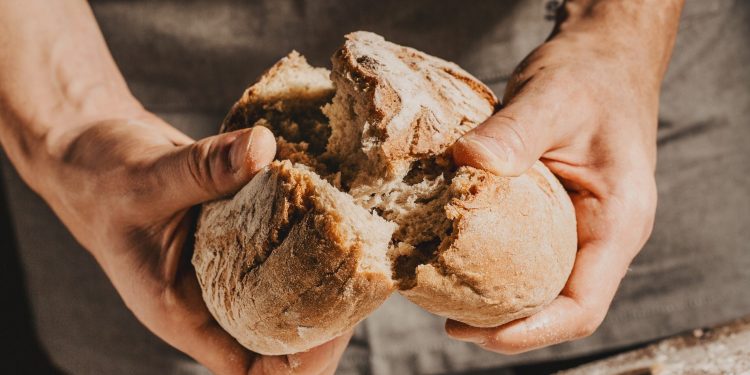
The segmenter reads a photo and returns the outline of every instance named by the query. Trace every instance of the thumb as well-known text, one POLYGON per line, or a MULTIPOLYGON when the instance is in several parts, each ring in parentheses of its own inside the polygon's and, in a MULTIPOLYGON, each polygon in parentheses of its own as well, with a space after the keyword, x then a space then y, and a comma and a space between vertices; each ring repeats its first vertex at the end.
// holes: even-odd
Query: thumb
POLYGON ((484 122, 461 137, 452 148, 452 154, 455 161, 458 165, 467 165, 486 170, 495 174, 503 176, 517 176, 522 174, 527 170, 548 150, 553 146, 553 135, 549 128, 551 124, 548 120, 529 104, 515 102, 499 111, 484 122))
POLYGON ((175 149, 157 162, 157 173, 162 175, 163 202, 169 207, 162 207, 170 212, 190 207, 197 204, 222 197, 240 189, 262 168, 274 159, 276 147, 275 140, 270 130, 260 125, 252 128, 239 130, 202 139, 196 142, 175 149))

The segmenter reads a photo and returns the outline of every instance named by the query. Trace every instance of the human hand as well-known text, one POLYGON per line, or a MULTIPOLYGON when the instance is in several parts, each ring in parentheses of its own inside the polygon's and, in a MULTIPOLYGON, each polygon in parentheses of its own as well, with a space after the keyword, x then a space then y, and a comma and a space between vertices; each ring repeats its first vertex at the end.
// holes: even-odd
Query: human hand
MULTIPOLYGON (((595 18, 613 12, 602 3, 620 3, 601 1, 585 13, 578 1, 569 1, 566 10, 573 25, 564 23, 550 40, 531 53, 519 66, 510 80, 503 101, 505 107, 454 144, 453 154, 457 164, 476 166, 504 176, 516 176, 523 173, 538 159, 542 160, 568 190, 576 211, 579 247, 573 270, 561 294, 548 306, 534 315, 495 328, 475 328, 450 319, 445 325, 450 337, 475 343, 490 351, 513 354, 588 336, 601 324, 618 287, 635 255, 640 251, 652 230, 657 198, 654 176, 659 89, 675 32, 669 32, 662 38, 650 34, 646 40, 628 40, 628 34, 599 32, 594 27, 616 27, 633 20, 633 4, 619 4, 623 20, 603 24, 595 18), (645 43, 634 48, 630 43, 645 43)), ((665 10, 659 16, 668 17, 675 30, 680 7, 671 2, 674 9, 665 10)))
POLYGON ((348 334, 307 352, 284 356, 262 356, 249 352, 219 326, 206 308, 190 259, 196 205, 233 193, 246 184, 256 172, 272 160, 275 153, 275 141, 269 129, 258 127, 215 136, 195 142, 155 116, 143 111, 123 119, 97 121, 83 126, 54 128, 48 137, 51 150, 46 157, 44 173, 36 173, 31 183, 47 201, 79 242, 93 254, 127 305, 144 325, 171 345, 188 354, 217 374, 332 374, 349 339, 348 334))
POLYGON ((218 374, 332 374, 350 336, 345 335, 308 352, 285 356, 261 356, 248 352, 218 325, 204 304, 196 277, 189 260, 195 205, 233 193, 247 183, 253 174, 274 158, 275 142, 269 131, 264 128, 227 133, 195 142, 144 109, 132 95, 109 52, 91 10, 86 1, 62 1, 25 0, 21 1, 0 1, 0 45, 10 53, 0 53, 0 143, 22 178, 45 200, 75 237, 97 260, 127 305, 141 322, 168 343, 188 354, 218 374))

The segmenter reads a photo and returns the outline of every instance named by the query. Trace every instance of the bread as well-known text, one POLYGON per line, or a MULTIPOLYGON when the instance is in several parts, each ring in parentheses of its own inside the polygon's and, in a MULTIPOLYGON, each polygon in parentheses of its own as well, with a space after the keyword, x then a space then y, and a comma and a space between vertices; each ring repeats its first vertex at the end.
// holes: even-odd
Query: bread
POLYGON ((324 342, 354 325, 362 318, 362 314, 373 310, 395 289, 386 260, 387 248, 395 225, 355 205, 352 198, 334 188, 315 174, 288 161, 275 161, 269 168, 260 173, 231 200, 210 203, 205 206, 200 221, 193 261, 210 311, 227 331, 234 334, 238 341, 252 350, 266 354, 293 353, 324 342))
POLYGON ((222 124, 222 132, 258 125, 269 127, 277 136, 278 159, 233 197, 204 205, 199 221, 193 261, 207 306, 220 324, 248 349, 264 354, 286 354, 305 350, 335 337, 362 320, 396 290, 428 311, 476 326, 495 326, 535 313, 559 294, 572 268, 576 250, 576 224, 572 203, 557 179, 540 163, 518 178, 499 177, 471 167, 455 167, 448 153, 451 143, 492 114, 498 100, 486 86, 454 64, 386 41, 373 33, 357 32, 347 35, 344 45, 332 56, 333 72, 309 66, 296 51, 280 61, 242 95, 222 124))

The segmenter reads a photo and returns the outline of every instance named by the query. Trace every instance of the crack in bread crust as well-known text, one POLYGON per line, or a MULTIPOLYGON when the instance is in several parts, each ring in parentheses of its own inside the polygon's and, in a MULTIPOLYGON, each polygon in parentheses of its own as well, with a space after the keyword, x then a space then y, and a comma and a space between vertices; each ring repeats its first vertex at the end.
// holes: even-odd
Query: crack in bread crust
POLYGON ((207 204, 200 218, 193 261, 207 305, 222 326, 250 350, 265 354, 285 354, 304 350, 328 340, 356 324, 382 303, 394 289, 429 311, 476 326, 493 326, 537 312, 560 292, 572 267, 576 246, 575 218, 570 200, 554 176, 540 162, 519 178, 497 177, 481 170, 453 165, 448 148, 456 139, 492 114, 498 100, 486 86, 454 64, 387 41, 373 33, 349 33, 345 45, 332 56, 333 72, 309 66, 296 52, 281 60, 242 95, 225 119, 222 132, 259 125, 270 128, 277 137, 277 160, 231 200, 207 204))
POLYGON ((267 354, 298 351, 324 342, 360 321, 390 294, 394 287, 389 275, 359 269, 363 252, 377 250, 369 246, 379 246, 384 254, 393 229, 386 222, 367 213, 350 199, 348 203, 335 200, 342 198, 333 193, 334 188, 307 171, 288 162, 274 162, 268 170, 258 175, 233 200, 216 202, 204 208, 199 225, 193 263, 209 309, 223 327, 250 349, 267 354), (358 223, 350 216, 343 216, 339 212, 356 209, 353 213, 371 221, 358 223), (340 316, 325 308, 313 308, 313 300, 326 301, 340 316), (244 236, 242 247, 235 246, 238 233, 244 236), (337 293, 348 284, 352 285, 351 293, 337 293), (298 332, 292 323, 310 327, 298 332), (385 226, 382 233, 371 232, 379 225, 385 226), (226 229, 211 227, 212 223, 222 223, 226 229), (255 265, 251 272, 241 272, 250 264, 255 265), (222 222, 217 218, 233 218, 222 222))

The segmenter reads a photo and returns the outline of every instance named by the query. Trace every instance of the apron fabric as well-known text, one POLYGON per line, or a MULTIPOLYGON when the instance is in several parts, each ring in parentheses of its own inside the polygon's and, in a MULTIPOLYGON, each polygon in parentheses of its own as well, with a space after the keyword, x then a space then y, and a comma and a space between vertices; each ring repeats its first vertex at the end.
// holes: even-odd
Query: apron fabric
MULTIPOLYGON (((600 330, 585 339, 517 356, 507 356, 486 352, 472 345, 449 339, 443 330, 444 319, 431 315, 396 294, 359 326, 341 362, 338 374, 470 374, 472 370, 497 369, 517 364, 563 359, 633 344, 750 314, 750 150, 750 52, 744 39, 750 32, 750 3, 730 0, 687 0, 674 55, 662 93, 658 140, 659 150, 657 176, 659 199, 654 234, 632 265, 600 330)), ((134 93, 146 107, 196 139, 216 132, 225 112, 260 73, 295 48, 315 66, 330 66, 328 59, 347 32, 364 29, 455 62, 488 84, 499 96, 514 66, 547 36, 552 27, 550 0, 460 1, 251 1, 138 1, 110 0, 91 3, 112 53, 134 93)), ((70 374, 205 374, 207 370, 153 336, 129 312, 92 258, 78 245, 42 201, 23 184, 3 156, 4 177, 37 331, 54 364, 70 374)))

